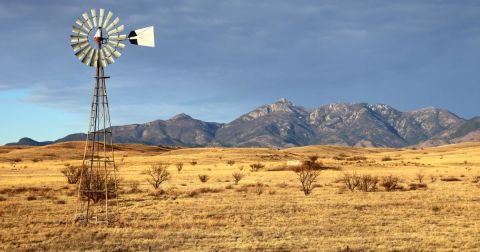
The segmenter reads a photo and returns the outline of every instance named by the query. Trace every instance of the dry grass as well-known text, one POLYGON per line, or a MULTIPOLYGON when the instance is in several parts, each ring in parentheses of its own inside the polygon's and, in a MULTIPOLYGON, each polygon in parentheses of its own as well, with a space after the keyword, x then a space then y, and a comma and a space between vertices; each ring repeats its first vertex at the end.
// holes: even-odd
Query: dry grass
POLYGON ((279 150, 266 149, 208 148, 167 150, 163 148, 134 145, 116 145, 116 155, 120 164, 120 175, 125 184, 120 200, 122 213, 120 222, 113 226, 77 225, 71 224, 75 206, 75 186, 67 184, 60 171, 66 164, 81 165, 79 155, 83 150, 81 143, 68 143, 44 147, 0 147, 0 251, 34 250, 147 250, 150 246, 153 251, 174 250, 237 250, 246 251, 255 250, 278 251, 298 250, 317 251, 342 251, 348 247, 353 251, 430 251, 441 250, 476 251, 480 246, 480 233, 478 229, 480 206, 480 187, 478 180, 480 173, 480 144, 472 143, 424 149, 392 149, 354 148, 335 146, 312 146, 279 150), (287 169, 269 170, 275 167, 284 167, 289 160, 303 160, 312 155, 318 155, 321 162, 328 167, 341 167, 343 170, 323 170, 315 185, 316 189, 307 197, 302 192, 295 173, 287 169), (377 176, 381 185, 390 176, 395 177, 396 186, 389 185, 389 192, 382 185, 374 192, 339 190, 342 185, 339 180, 344 173, 377 176), (158 162, 173 163, 185 162, 181 173, 172 173, 171 179, 162 184, 163 190, 153 190, 140 172, 158 162), (239 171, 239 167, 246 167, 240 185, 234 185, 232 174, 239 171), (248 170, 252 163, 261 163, 266 166, 255 173, 248 170), (420 171, 439 180, 424 179, 420 184, 417 175, 420 171), (202 183, 197 176, 208 173, 209 183, 202 183), (13 159, 22 159, 13 168, 11 164, 13 159), (235 165, 231 165, 225 160, 235 160, 235 165), (391 161, 382 161, 386 156, 391 157, 391 161), (406 190, 393 190, 401 186, 406 190))

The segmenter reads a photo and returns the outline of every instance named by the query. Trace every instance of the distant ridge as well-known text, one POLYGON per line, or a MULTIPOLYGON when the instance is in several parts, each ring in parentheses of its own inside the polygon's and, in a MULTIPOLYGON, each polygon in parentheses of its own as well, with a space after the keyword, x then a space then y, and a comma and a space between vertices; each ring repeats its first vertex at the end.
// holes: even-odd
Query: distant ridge
MULTIPOLYGON (((480 141, 480 117, 465 120, 447 110, 429 107, 407 112, 402 112, 386 104, 348 103, 335 103, 326 105, 313 109, 308 109, 294 104, 283 98, 271 104, 263 105, 254 110, 249 112, 226 124, 197 120, 185 114, 179 114, 167 120, 158 120, 142 124, 135 124, 112 127, 115 143, 139 143, 151 145, 193 147, 214 146, 237 147, 265 147, 280 148, 298 146, 326 144, 371 147, 403 147, 416 145, 429 146, 467 141, 480 141)), ((29 138, 22 138, 18 143, 11 143, 6 145, 31 145, 38 146, 61 142, 86 140, 85 133, 75 133, 52 142, 38 142, 29 138)))

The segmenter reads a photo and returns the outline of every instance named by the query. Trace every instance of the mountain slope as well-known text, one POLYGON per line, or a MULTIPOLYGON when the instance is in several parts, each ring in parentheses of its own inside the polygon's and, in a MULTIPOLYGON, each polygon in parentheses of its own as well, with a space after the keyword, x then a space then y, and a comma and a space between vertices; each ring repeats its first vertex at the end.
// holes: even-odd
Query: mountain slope
MULTIPOLYGON (((480 117, 469 120, 465 120, 446 110, 434 108, 425 108, 407 112, 403 112, 384 104, 348 103, 337 103, 325 105, 311 110, 296 105, 285 99, 280 99, 274 103, 261 106, 226 124, 197 120, 185 114, 180 114, 167 120, 158 120, 142 124, 135 124, 112 127, 115 143, 141 143, 149 145, 180 146, 189 147, 212 146, 243 147, 273 147, 271 148, 324 144, 383 147, 402 147, 414 145, 435 145, 465 141, 480 140, 480 117)), ((87 136, 83 133, 69 135, 54 142, 60 142, 84 140, 87 136)), ((33 140, 23 139, 16 144, 30 145, 45 144, 50 142, 40 143, 33 140)))

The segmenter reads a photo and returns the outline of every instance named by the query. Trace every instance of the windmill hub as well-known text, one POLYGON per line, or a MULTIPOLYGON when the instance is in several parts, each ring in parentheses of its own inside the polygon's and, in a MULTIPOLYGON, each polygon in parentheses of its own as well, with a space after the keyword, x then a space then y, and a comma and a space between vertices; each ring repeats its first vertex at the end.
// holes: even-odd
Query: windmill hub
POLYGON ((103 43, 104 38, 102 36, 102 29, 100 26, 95 33, 94 37, 93 38, 96 43, 99 44, 103 43))

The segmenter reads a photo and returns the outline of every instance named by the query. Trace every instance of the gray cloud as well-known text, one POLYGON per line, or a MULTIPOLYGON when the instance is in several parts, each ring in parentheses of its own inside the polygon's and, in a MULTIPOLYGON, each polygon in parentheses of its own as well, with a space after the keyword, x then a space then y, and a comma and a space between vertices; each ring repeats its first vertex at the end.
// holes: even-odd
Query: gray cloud
POLYGON ((5 40, 0 42, 6 53, 0 60, 0 89, 31 88, 30 95, 25 102, 81 113, 90 96, 89 80, 94 71, 84 66, 75 59, 68 44, 69 29, 76 16, 90 7, 104 6, 114 11, 130 29, 152 25, 156 25, 157 45, 156 49, 128 47, 119 61, 107 69, 111 99, 119 122, 147 121, 185 112, 205 120, 228 121, 259 104, 270 102, 280 97, 292 98, 296 103, 312 107, 331 102, 346 101, 379 102, 388 103, 406 110, 424 106, 446 107, 464 116, 474 115, 479 104, 472 91, 480 91, 474 84, 480 81, 475 67, 479 62, 479 22, 480 6, 474 2, 402 1, 273 1, 118 1, 96 2, 71 1, 67 2, 31 2, 0 4, 1 28, 17 39, 15 43, 5 40), (472 101, 461 106, 455 99, 472 101), (16 30, 9 29, 14 22, 19 22, 16 30))

